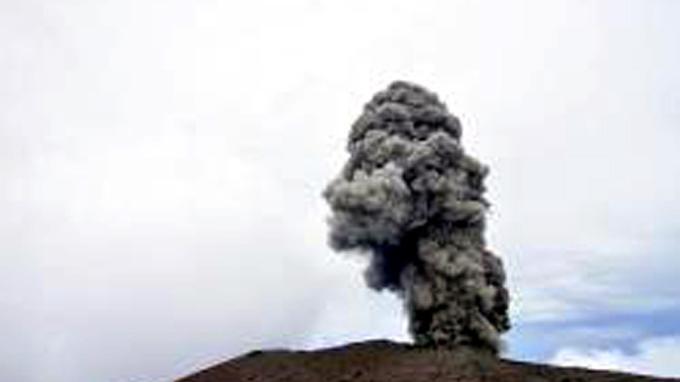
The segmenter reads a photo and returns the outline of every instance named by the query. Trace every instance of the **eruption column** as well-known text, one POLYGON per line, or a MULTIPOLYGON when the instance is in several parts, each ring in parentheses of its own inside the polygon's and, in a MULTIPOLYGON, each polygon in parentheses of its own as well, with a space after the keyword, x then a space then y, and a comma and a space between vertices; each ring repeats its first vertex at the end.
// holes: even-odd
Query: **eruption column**
POLYGON ((484 179, 488 172, 487 167, 465 153, 461 144, 461 126, 459 121, 433 93, 418 85, 399 81, 374 96, 352 127, 347 147, 350 157, 339 176, 327 186, 324 195, 331 208, 329 243, 335 250, 357 250, 371 258, 366 274, 367 285, 377 290, 389 289, 402 297, 409 320, 409 329, 417 345, 451 347, 466 345, 485 348, 498 352, 500 345, 499 335, 510 327, 507 311, 509 299, 501 260, 486 249, 484 240, 485 214, 489 205, 484 196, 484 179))

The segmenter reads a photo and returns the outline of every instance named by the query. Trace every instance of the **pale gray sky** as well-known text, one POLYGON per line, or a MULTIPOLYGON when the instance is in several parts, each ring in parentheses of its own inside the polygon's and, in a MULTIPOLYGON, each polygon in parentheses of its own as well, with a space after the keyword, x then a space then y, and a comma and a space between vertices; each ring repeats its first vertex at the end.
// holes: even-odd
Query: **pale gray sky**
POLYGON ((0 1, 0 327, 0 380, 23 382, 149 381, 172 378, 255 348, 324 346, 373 337, 407 339, 398 299, 363 287, 360 260, 330 252, 325 243, 327 210, 319 194, 345 161, 345 137, 364 102, 394 79, 412 80, 437 91, 463 123, 463 141, 469 152, 490 165, 490 244, 504 259, 509 272, 515 328, 507 338, 511 357, 680 375, 680 287, 676 282, 680 227, 680 2, 664 1, 247 1, 0 1))

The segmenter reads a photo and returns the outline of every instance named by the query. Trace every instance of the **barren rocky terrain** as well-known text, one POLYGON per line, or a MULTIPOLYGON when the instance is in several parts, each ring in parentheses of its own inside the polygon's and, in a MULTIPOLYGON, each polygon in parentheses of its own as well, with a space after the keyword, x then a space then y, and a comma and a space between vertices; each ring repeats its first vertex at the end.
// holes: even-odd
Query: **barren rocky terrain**
POLYGON ((560 367, 501 359, 489 354, 465 348, 451 350, 422 348, 388 341, 368 341, 334 348, 310 351, 273 350, 252 352, 183 378, 179 382, 314 382, 423 382, 427 381, 454 382, 490 382, 494 381, 525 382, 557 381, 562 382, 593 381, 609 382, 618 381, 680 381, 680 379, 659 378, 612 371, 597 371, 580 368, 560 367))

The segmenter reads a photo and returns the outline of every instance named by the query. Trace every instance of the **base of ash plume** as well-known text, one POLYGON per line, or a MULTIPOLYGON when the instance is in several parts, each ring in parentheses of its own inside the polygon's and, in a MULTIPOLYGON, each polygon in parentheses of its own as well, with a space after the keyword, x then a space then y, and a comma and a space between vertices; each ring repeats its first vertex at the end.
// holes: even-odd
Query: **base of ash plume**
POLYGON ((350 344, 333 348, 309 351, 273 350, 252 352, 183 378, 177 382, 335 382, 411 382, 440 381, 479 382, 483 381, 534 382, 550 381, 569 382, 585 381, 606 382, 680 381, 680 379, 657 378, 611 371, 600 371, 570 367, 560 367, 501 359, 492 354, 469 348, 445 349, 427 348, 381 340, 350 344))

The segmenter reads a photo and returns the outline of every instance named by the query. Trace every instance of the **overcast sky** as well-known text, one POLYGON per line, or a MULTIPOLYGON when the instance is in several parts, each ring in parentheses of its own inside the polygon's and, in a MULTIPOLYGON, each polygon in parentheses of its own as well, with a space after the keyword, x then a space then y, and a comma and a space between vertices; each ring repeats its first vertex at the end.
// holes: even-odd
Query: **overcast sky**
POLYGON ((396 297, 369 291, 363 284, 360 258, 333 253, 326 245, 326 207, 320 193, 346 160, 345 140, 351 124, 373 93, 397 78, 417 82, 437 92, 464 124, 463 142, 469 153, 491 166, 489 244, 505 260, 512 294, 513 329, 506 337, 509 357, 561 364, 577 364, 680 376, 680 255, 680 2, 664 1, 260 1, 0 0, 0 380, 22 382, 160 381, 185 374, 252 349, 276 347, 313 348, 378 337, 407 341, 406 322, 396 297))

